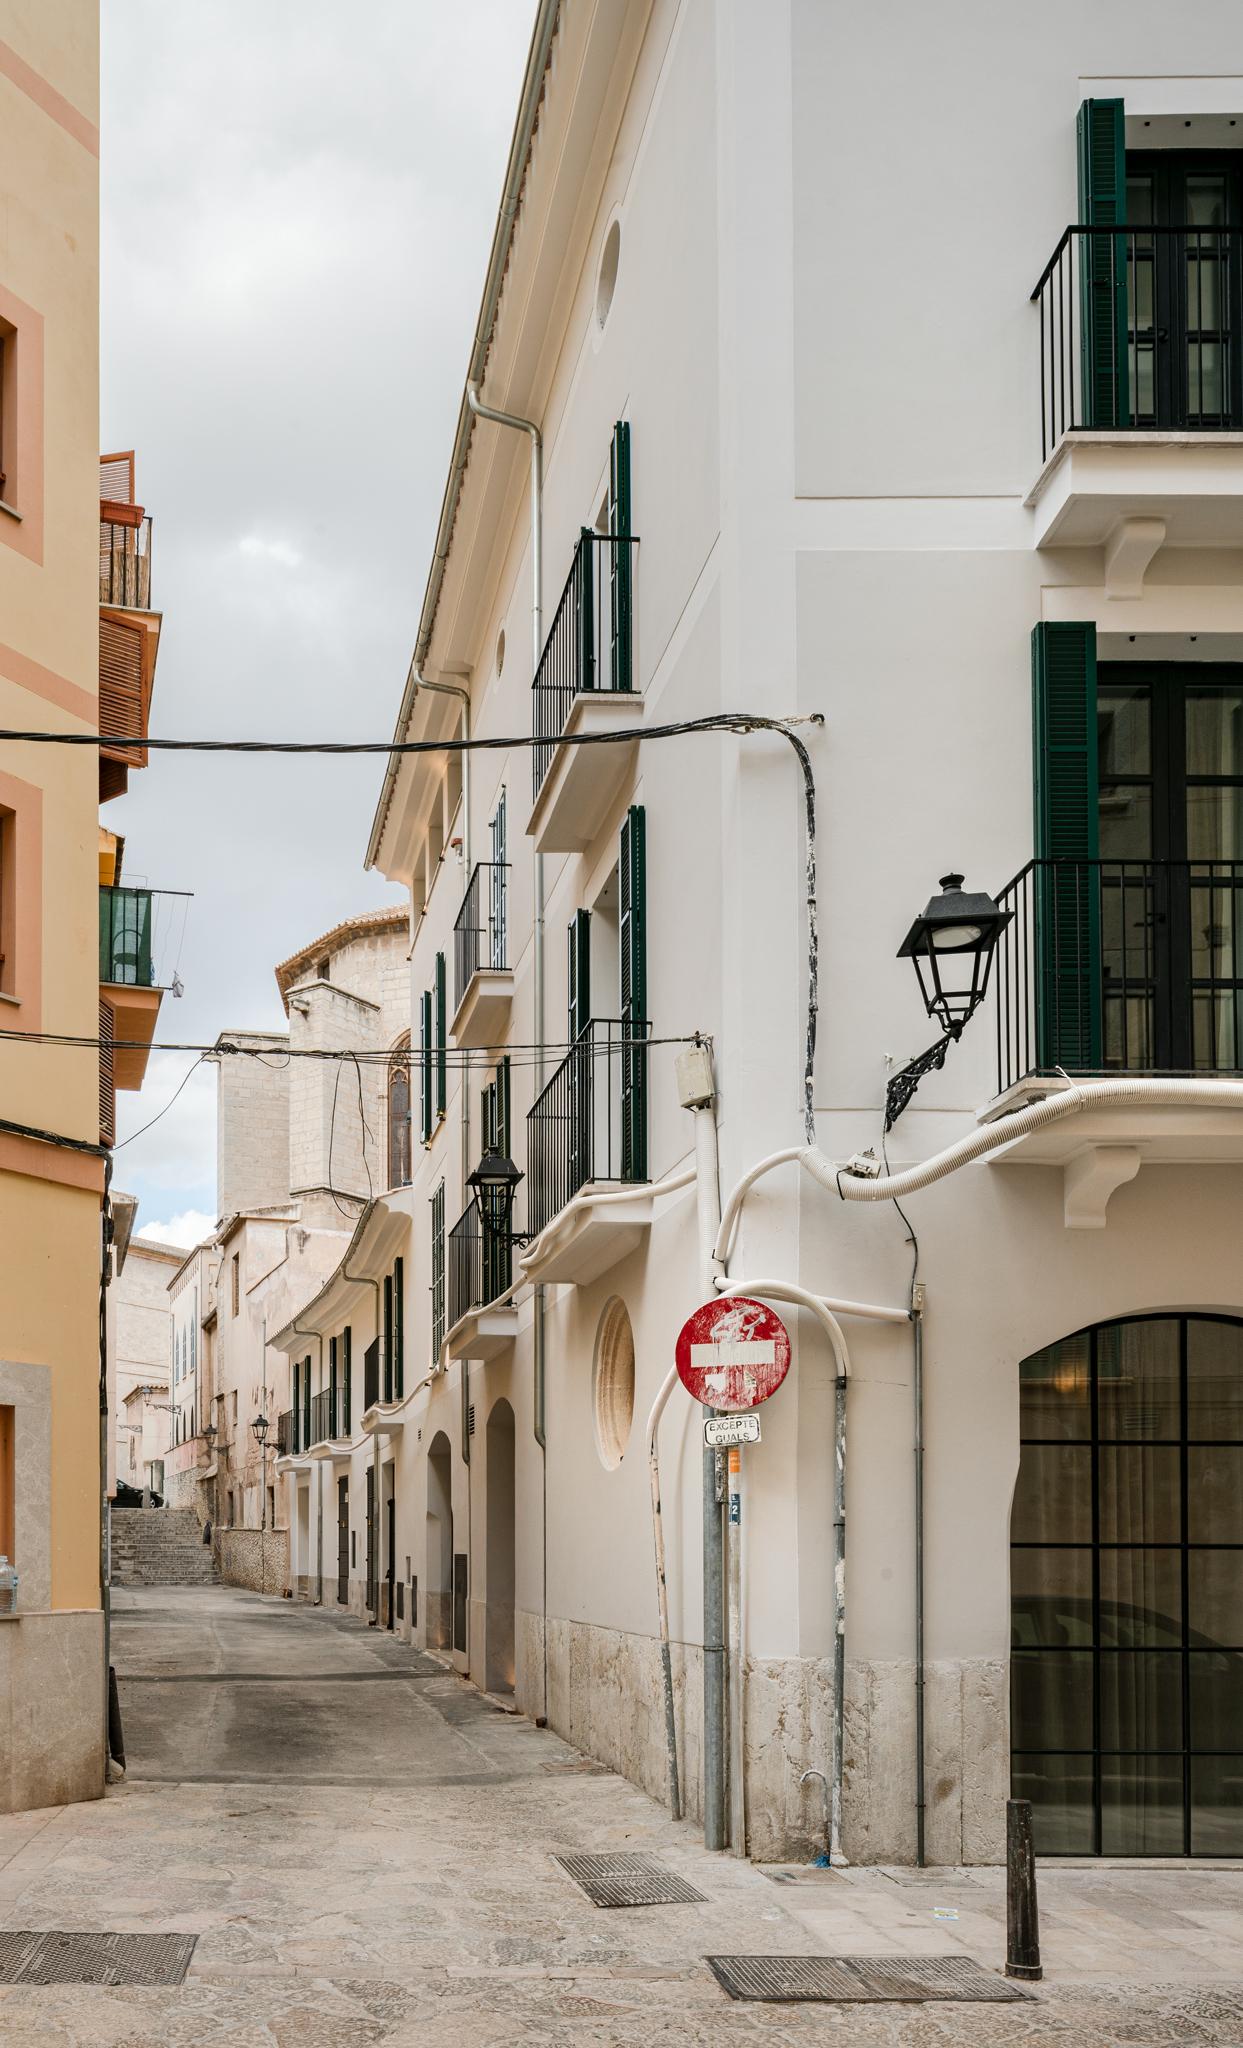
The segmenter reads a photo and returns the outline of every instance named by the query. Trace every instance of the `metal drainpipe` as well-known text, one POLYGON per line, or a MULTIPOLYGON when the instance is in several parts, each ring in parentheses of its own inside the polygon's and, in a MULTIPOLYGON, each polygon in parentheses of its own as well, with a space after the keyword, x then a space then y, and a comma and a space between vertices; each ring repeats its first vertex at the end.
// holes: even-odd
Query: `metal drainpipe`
POLYGON ((923 1383, 922 1332, 924 1288, 918 1284, 912 1290, 913 1303, 912 1314, 914 1361, 915 1545, 915 1594, 916 1614, 915 1647, 916 1803, 917 1833, 917 1866, 922 1869, 926 1863, 925 1736, 924 1713, 924 1504, 923 1383))
MULTIPOLYGON (((727 1662, 724 1635, 724 1506, 718 1499, 718 1452, 704 1445, 702 1470, 704 1654, 703 1685, 704 1741, 704 1844, 709 1851, 726 1847, 725 1740, 727 1662)), ((713 1252, 720 1218, 715 1098, 693 1111, 696 1147, 700 1293, 703 1299, 711 1298, 721 1267, 713 1252)), ((705 1420, 716 1412, 704 1406, 705 1420)))
MULTIPOLYGON (((531 441, 531 469, 533 680, 538 673, 542 650, 542 436, 535 422, 486 406, 479 396, 479 379, 467 381, 466 393, 471 412, 478 417, 528 434, 531 441)), ((547 1598, 547 1494, 545 1290, 542 1284, 534 1288, 534 1432, 543 1457, 543 1712, 536 1720, 546 1726, 548 1707, 547 1598)), ((534 981, 535 1095, 541 1094, 545 1080, 545 883, 544 856, 537 851, 534 857, 534 981)), ((555 12, 549 19, 546 32, 550 41, 555 12)))
MULTIPOLYGON (((378 1432, 373 1432, 374 1452, 373 1513, 376 1519, 376 1529, 373 1551, 377 1567, 375 1615, 378 1623, 379 1602, 380 1522, 379 1517, 378 1494, 380 1474, 378 1432)), ((375 1291, 375 1333, 378 1339, 382 1332, 381 1295, 380 1282, 370 1276, 351 1276, 348 1272, 348 1251, 341 1265, 342 1277, 353 1284, 370 1284, 375 1291)), ((360 1224, 365 1222, 374 1205, 373 1201, 360 1219, 360 1224)), ((382 1391, 383 1382, 381 1378, 380 1387, 382 1391)))

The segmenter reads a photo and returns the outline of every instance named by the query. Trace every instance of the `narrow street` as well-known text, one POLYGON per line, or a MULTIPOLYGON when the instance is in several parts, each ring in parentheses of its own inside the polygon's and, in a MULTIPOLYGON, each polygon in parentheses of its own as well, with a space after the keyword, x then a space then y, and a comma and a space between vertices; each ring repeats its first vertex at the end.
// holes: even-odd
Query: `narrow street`
POLYGON ((0 1905, 5 1929, 196 1933, 198 1940, 184 1985, 174 1989, 14 1986, 0 1987, 0 2039, 7 2048, 134 2048, 228 2040, 231 2048, 398 2048, 583 2042, 848 2041, 853 2044, 1243 2042, 1243 1872, 1237 1867, 1041 1867, 1045 1981, 1024 2004, 790 2006, 731 2003, 701 1960, 705 1953, 970 1956, 992 1972, 1004 1960, 1004 1891, 1001 1871, 763 1870, 703 1851, 693 1826, 671 1824, 656 1804, 549 1733, 496 1707, 435 1661, 360 1623, 231 1589, 158 1587, 117 1593, 114 1641, 130 1771, 103 1801, 0 1820, 0 1905), (600 1911, 550 1859, 582 1851, 651 1851, 705 1894, 707 1903, 600 1911))

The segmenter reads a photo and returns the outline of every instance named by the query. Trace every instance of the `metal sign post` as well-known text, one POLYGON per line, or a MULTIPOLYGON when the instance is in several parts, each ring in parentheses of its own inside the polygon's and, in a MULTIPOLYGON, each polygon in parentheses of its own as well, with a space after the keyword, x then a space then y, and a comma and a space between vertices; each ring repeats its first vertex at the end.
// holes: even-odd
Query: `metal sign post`
MULTIPOLYGON (((750 1412, 777 1391, 788 1373, 791 1354, 789 1335, 777 1314, 762 1303, 742 1295, 707 1302, 692 1315, 679 1334, 675 1355, 676 1371, 693 1399, 704 1405, 705 1464, 727 1447, 728 1464, 726 1574, 730 1842, 736 1856, 746 1856, 742 1619, 741 1443, 760 1441, 759 1418, 750 1412)), ((705 1574, 705 1744, 710 1740, 710 1711, 716 1705, 709 1672, 721 1655, 710 1635, 707 1568, 705 1574)), ((706 1815, 705 1837, 708 1847, 718 1846, 706 1815)), ((708 1554, 706 1505, 705 1559, 708 1554)))

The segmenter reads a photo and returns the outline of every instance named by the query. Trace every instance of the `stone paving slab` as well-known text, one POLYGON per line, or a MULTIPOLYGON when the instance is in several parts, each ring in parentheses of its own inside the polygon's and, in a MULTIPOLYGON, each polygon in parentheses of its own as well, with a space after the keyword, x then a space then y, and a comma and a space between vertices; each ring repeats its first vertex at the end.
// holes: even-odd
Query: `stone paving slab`
POLYGON ((1046 1981, 1016 2006, 775 2007, 731 2003, 701 1960, 705 1952, 971 1955, 987 1969, 1004 1961, 1004 1879, 1000 1871, 762 1869, 704 1851, 695 1833, 615 1774, 557 1769, 578 1759, 564 1742, 491 1704, 457 1676, 360 1623, 226 1589, 131 1590, 113 1628, 132 1776, 98 1803, 0 1819, 0 1923, 8 1928, 194 1932, 200 1939, 181 1988, 0 1987, 0 2048, 371 2048, 574 2048, 588 2042, 667 2048, 686 2043, 842 2043, 854 2048, 1108 2048, 1243 2043, 1243 1869, 1211 1866, 1041 1867, 1040 1886, 1046 1981), (707 1895, 707 1905, 600 1911, 551 1862, 556 1851, 653 1851, 707 1895), (345 1671, 404 1671, 410 1684, 335 1683, 345 1671), (183 1696, 216 1700, 214 1724, 179 1706, 183 1696), (136 1682, 172 1664, 185 1686, 136 1682), (226 1756, 246 1783, 210 1776, 226 1756), (475 1767, 464 1784, 452 1768, 465 1752, 475 1767))

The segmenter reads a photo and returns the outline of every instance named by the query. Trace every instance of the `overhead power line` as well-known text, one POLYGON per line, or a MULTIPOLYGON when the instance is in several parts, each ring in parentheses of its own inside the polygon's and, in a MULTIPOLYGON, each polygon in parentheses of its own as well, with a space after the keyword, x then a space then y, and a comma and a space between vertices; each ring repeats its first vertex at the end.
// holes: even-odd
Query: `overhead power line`
POLYGON ((503 751, 542 746, 549 748, 641 741, 715 731, 746 733, 755 730, 771 730, 792 738, 791 728, 803 724, 824 725, 822 713, 781 719, 755 714, 725 713, 631 730, 541 736, 533 735, 460 738, 413 741, 313 741, 180 739, 7 729, 0 729, 0 741, 76 746, 134 747, 161 751, 251 754, 398 755, 440 754, 470 751, 503 751))

